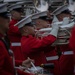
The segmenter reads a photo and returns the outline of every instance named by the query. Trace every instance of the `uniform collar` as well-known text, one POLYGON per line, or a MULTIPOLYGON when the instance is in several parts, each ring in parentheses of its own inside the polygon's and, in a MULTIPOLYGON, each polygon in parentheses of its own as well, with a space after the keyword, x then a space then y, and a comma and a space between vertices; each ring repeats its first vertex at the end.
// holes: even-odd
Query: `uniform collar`
POLYGON ((23 34, 23 37, 29 38, 30 37, 34 37, 32 35, 24 36, 23 34))

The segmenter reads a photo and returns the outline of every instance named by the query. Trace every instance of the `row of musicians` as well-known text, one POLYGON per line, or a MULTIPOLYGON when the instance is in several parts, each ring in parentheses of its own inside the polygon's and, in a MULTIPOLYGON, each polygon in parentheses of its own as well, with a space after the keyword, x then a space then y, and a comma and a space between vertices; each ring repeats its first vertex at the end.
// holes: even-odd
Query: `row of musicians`
MULTIPOLYGON (((0 65, 0 69, 1 73, 0 74, 3 75, 13 75, 14 71, 13 73, 7 71, 13 69, 11 67, 11 63, 9 63, 10 60, 6 58, 10 58, 9 57, 8 53, 7 53, 3 43, 1 42, 3 42, 6 31, 8 30, 8 32, 7 33, 11 43, 11 45, 10 49, 13 50, 15 58, 16 66, 23 65, 25 65, 26 61, 25 60, 29 57, 35 61, 35 65, 38 66, 41 64, 50 63, 54 63, 55 67, 51 72, 54 74, 52 75, 73 75, 74 73, 74 51, 73 48, 74 50, 74 33, 73 31, 73 36, 70 38, 73 38, 73 39, 70 39, 71 43, 70 41, 70 45, 69 47, 69 44, 57 46, 52 47, 51 45, 57 40, 57 36, 59 28, 59 26, 58 25, 54 25, 52 26, 53 28, 51 32, 50 32, 48 36, 43 37, 42 40, 39 36, 39 38, 35 37, 35 27, 38 30, 42 28, 45 28, 49 26, 47 25, 53 21, 51 20, 46 18, 47 16, 51 17, 49 16, 51 11, 50 12, 51 7, 48 12, 49 15, 45 15, 45 14, 43 15, 44 12, 41 12, 41 14, 44 16, 39 17, 41 16, 35 17, 40 13, 32 15, 36 19, 32 20, 35 22, 35 26, 30 22, 32 22, 31 17, 31 16, 27 17, 23 19, 22 20, 21 15, 23 11, 22 12, 22 7, 15 7, 17 8, 12 8, 11 13, 12 17, 12 21, 11 19, 10 24, 8 22, 8 18, 6 14, 7 14, 4 8, 4 11, 0 10, 1 11, 0 14, 1 14, 0 17, 0 35, 1 39, 0 44, 1 46, 0 51, 1 49, 0 54, 1 56, 0 61, 1 59, 0 65), (73 49, 70 48, 70 47, 71 46, 73 49), (13 25, 17 24, 16 25, 16 26, 13 25), (61 51, 61 53, 58 52, 61 51), (8 29, 9 27, 9 31, 8 29), (4 67, 4 71, 3 69, 4 67), (7 69, 8 67, 8 70, 7 69)), ((71 17, 71 14, 68 9, 63 9, 65 10, 61 10, 61 13, 60 11, 58 15, 57 13, 57 17, 59 21, 62 21, 64 17, 71 17)), ((6 6, 2 4, 2 7, 6 6)), ((21 75, 24 73, 19 71, 21 73, 23 73, 19 75, 21 75)), ((46 12, 45 12, 46 14, 48 13, 46 12)), ((25 72, 24 75, 26 75, 25 72)))

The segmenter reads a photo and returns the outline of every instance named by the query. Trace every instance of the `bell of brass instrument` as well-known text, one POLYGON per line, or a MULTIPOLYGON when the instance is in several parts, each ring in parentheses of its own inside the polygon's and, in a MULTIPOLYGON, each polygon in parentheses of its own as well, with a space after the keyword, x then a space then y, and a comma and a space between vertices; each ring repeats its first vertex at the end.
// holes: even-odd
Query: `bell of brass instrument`
POLYGON ((40 12, 45 11, 48 9, 48 3, 44 0, 32 0, 34 1, 35 9, 40 12))

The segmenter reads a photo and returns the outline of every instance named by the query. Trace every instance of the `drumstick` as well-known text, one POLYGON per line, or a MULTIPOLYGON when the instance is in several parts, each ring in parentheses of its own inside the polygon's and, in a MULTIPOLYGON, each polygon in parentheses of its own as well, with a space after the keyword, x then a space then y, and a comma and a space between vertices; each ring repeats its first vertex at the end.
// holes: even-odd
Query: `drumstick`
MULTIPOLYGON (((25 72, 30 73, 31 73, 28 68, 24 67, 21 66, 22 69, 25 69, 25 72)), ((20 69, 20 67, 15 67, 15 69, 20 69)))
MULTIPOLYGON (((21 66, 22 69, 26 69, 26 67, 23 67, 21 66)), ((16 69, 20 69, 20 67, 15 67, 16 69)))
MULTIPOLYGON (((37 71, 37 69, 33 62, 31 62, 31 64, 36 71, 37 71)), ((30 59, 29 56, 28 59, 30 59)))

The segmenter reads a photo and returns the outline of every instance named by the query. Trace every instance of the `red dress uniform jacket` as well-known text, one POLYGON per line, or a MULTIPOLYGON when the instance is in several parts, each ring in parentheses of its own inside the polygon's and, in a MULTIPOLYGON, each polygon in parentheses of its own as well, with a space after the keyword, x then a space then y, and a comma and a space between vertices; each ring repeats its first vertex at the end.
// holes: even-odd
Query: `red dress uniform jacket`
MULTIPOLYGON (((14 75, 14 70, 12 60, 9 55, 7 51, 3 42, 1 40, 0 43, 0 75, 14 75)), ((34 75, 32 74, 26 73, 22 71, 18 70, 18 75, 34 75)))
MULTIPOLYGON (((61 51, 61 55, 59 59, 59 63, 60 75, 73 75, 73 68, 74 70, 73 61, 74 63, 73 58, 73 51, 70 49, 69 44, 66 44, 62 45, 57 45, 58 48, 57 49, 61 51)), ((63 33, 65 34, 61 33, 60 37, 66 37, 62 35, 66 34, 65 35, 67 34, 63 33)), ((61 40, 63 40, 62 38, 61 40)), ((59 32, 59 34, 60 34, 60 33, 59 32)))
POLYGON ((19 21, 13 19, 10 23, 9 28, 8 35, 11 42, 11 49, 14 53, 16 61, 16 64, 17 66, 22 64, 22 62, 24 59, 21 49, 21 42, 20 44, 21 39, 21 35, 17 26, 13 26, 19 21))
POLYGON ((71 35, 69 42, 70 42, 69 45, 71 49, 75 52, 75 26, 72 30, 71 35))
MULTIPOLYGON (((3 42, 0 40, 0 75, 14 75, 14 72, 12 60, 9 55, 3 42)), ((1 34, 0 33, 0 38, 2 38, 1 34)))
POLYGON ((51 46, 47 46, 49 47, 46 47, 45 52, 44 50, 46 57, 47 63, 54 63, 54 67, 55 65, 54 69, 49 70, 51 71, 53 75, 60 75, 59 67, 59 63, 58 59, 59 61, 59 56, 57 55, 56 48, 51 46))
POLYGON ((41 39, 37 39, 34 37, 30 35, 28 36, 22 36, 21 43, 21 48, 24 54, 25 59, 26 58, 29 57, 35 60, 35 65, 39 65, 43 63, 43 64, 46 63, 46 59, 45 55, 43 51, 44 51, 44 47, 48 46, 46 45, 51 45, 56 39, 57 38, 51 35, 48 36, 43 38, 41 41, 41 39))
POLYGON ((74 54, 74 75, 75 75, 75 25, 72 30, 70 39, 69 44, 70 48, 73 50, 74 54))
POLYGON ((60 71, 60 75, 73 75, 74 64, 73 57, 73 52, 70 48, 68 44, 66 45, 64 45, 60 46, 60 51, 61 49, 62 55, 60 57, 59 61, 60 71))

